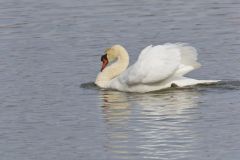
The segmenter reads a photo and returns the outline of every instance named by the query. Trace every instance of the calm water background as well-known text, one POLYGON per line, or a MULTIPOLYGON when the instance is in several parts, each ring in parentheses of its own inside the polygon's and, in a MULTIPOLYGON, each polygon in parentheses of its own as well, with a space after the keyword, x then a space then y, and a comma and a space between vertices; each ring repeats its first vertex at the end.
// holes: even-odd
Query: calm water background
POLYGON ((173 0, 169 1, 151 0, 89 0, 0 0, 0 154, 1 160, 89 160, 146 159, 197 160, 236 160, 240 158, 240 81, 240 9, 240 0, 234 0, 173 0), (176 89, 145 94, 126 93, 110 91, 101 91, 90 84, 80 88, 82 83, 93 82, 100 68, 100 58, 105 48, 117 43, 125 46, 130 53, 131 63, 135 61, 141 49, 151 44, 162 44, 168 42, 188 42, 199 50, 199 59, 203 67, 188 76, 201 79, 224 79, 225 83, 213 86, 197 87, 182 90, 176 89))

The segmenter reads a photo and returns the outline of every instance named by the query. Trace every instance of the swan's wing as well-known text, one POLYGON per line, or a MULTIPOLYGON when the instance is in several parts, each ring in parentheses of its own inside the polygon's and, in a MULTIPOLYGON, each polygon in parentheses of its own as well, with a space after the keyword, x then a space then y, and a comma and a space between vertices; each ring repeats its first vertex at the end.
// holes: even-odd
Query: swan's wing
POLYGON ((141 83, 145 84, 158 82, 167 78, 173 74, 177 69, 180 64, 181 57, 178 49, 164 45, 153 46, 149 46, 142 50, 141 54, 140 54, 138 59, 137 62, 130 67, 119 77, 122 83, 124 83, 128 85, 133 85, 141 83))
POLYGON ((119 83, 127 85, 148 84, 157 83, 162 81, 172 76, 181 76, 200 66, 200 64, 196 62, 197 58, 197 54, 196 50, 192 47, 184 44, 165 44, 152 47, 154 46, 149 46, 142 50, 136 63, 130 67, 122 74, 118 77, 119 83))

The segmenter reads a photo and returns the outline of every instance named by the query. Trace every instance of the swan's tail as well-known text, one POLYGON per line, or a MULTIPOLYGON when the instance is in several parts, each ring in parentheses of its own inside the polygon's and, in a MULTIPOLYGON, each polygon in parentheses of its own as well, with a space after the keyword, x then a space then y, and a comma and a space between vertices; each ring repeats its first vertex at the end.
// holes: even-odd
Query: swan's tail
POLYGON ((171 85, 174 84, 179 87, 183 87, 196 85, 201 84, 214 84, 220 81, 221 80, 198 80, 190 78, 184 77, 180 77, 182 78, 177 78, 172 80, 171 85))

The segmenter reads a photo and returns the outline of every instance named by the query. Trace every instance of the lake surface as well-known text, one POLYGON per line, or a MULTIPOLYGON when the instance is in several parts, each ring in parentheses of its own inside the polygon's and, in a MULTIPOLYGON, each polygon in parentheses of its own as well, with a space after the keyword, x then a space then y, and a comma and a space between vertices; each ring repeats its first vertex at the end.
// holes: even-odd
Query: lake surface
POLYGON ((114 160, 137 160, 141 159, 182 160, 235 160, 240 159, 240 37, 240 0, 210 0, 206 1, 178 0, 161 1, 157 0, 93 0, 89 1, 79 0, 0 0, 0 154, 1 160, 114 160), (199 53, 199 59, 203 67, 189 74, 189 77, 201 79, 220 79, 225 81, 218 84, 209 86, 199 86, 182 89, 172 89, 150 93, 141 94, 99 90, 92 83, 100 69, 100 57, 103 53, 104 49, 114 44, 122 44, 129 52, 132 64, 137 59, 138 55, 143 48, 151 44, 162 44, 168 42, 185 42, 197 48, 199 53))

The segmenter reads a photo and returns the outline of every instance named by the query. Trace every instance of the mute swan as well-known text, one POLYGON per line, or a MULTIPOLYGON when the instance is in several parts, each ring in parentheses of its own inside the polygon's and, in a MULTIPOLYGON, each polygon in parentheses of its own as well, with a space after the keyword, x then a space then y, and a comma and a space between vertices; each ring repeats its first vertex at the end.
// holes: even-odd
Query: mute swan
POLYGON ((105 54, 101 57, 102 65, 101 72, 97 76, 95 84, 101 88, 112 89, 128 92, 147 92, 164 89, 173 86, 183 87, 188 86, 199 84, 209 84, 218 82, 218 80, 198 80, 184 77, 185 74, 202 66, 197 61, 197 52, 195 48, 191 46, 184 44, 176 43, 178 44, 168 44, 153 46, 151 45, 142 50, 136 62, 128 68, 129 61, 129 57, 128 53, 124 47, 120 45, 115 45, 110 48, 106 49, 105 54), (109 62, 115 62, 108 66, 107 66, 109 62))

